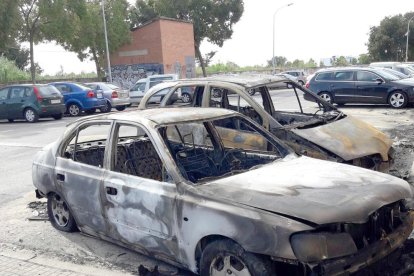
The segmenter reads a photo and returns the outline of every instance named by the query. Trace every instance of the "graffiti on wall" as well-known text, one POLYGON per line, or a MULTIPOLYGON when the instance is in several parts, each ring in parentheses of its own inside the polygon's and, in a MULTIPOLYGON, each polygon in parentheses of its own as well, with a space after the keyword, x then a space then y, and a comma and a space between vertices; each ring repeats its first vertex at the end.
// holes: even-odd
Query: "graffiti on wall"
POLYGON ((119 65, 111 66, 111 71, 113 82, 114 83, 119 86, 126 89, 132 88, 132 87, 139 79, 148 77, 149 76, 157 74, 163 74, 163 64, 154 63, 152 64, 139 64, 119 65))

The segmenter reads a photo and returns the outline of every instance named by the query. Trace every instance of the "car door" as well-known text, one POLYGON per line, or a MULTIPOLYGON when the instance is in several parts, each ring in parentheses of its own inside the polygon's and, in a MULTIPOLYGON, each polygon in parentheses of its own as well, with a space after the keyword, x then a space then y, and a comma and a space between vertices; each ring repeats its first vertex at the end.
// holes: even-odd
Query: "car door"
POLYGON ((356 102, 355 96, 355 92, 354 71, 338 71, 334 73, 333 78, 329 85, 330 90, 333 96, 336 103, 340 103, 342 102, 347 103, 356 102))
POLYGON ((106 153, 108 150, 108 143, 110 132, 112 125, 111 121, 94 121, 83 123, 73 130, 72 132, 64 142, 60 154, 56 159, 55 172, 55 176, 56 186, 70 207, 78 226, 85 232, 94 235, 107 232, 105 220, 102 213, 103 205, 102 206, 101 192, 103 188, 103 181, 105 170, 106 153))
POLYGON ((0 119, 7 119, 7 101, 9 89, 9 87, 5 87, 7 88, 0 89, 0 119))
POLYGON ((357 93, 356 97, 359 97, 359 102, 364 103, 374 103, 372 104, 381 103, 387 103, 387 97, 389 86, 380 76, 372 72, 365 70, 358 70, 356 73, 356 83, 357 93))
POLYGON ((154 255, 159 255, 175 260, 178 247, 176 237, 176 199, 177 193, 175 183, 169 182, 170 178, 166 172, 158 151, 156 150, 157 146, 149 133, 141 126, 128 123, 117 123, 114 128, 112 139, 113 150, 110 168, 110 172, 106 175, 104 182, 104 193, 102 197, 104 201, 105 215, 111 230, 108 234, 114 239, 128 243, 154 255))
POLYGON ((25 99, 24 101, 25 87, 19 86, 13 86, 12 88, 11 86, 9 93, 9 97, 7 100, 7 117, 10 118, 22 118, 23 116, 23 110, 25 99))

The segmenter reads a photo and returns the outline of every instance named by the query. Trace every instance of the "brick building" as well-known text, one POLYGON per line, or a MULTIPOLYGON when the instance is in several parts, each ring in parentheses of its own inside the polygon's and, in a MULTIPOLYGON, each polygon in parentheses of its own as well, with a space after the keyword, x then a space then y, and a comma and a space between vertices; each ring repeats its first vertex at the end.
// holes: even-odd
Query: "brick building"
POLYGON ((139 79, 148 75, 174 73, 178 74, 180 78, 189 78, 195 76, 195 61, 194 38, 193 24, 191 22, 161 17, 148 22, 137 28, 131 31, 131 39, 130 43, 123 46, 115 52, 111 54, 111 71, 114 82, 124 87, 130 87, 139 79))

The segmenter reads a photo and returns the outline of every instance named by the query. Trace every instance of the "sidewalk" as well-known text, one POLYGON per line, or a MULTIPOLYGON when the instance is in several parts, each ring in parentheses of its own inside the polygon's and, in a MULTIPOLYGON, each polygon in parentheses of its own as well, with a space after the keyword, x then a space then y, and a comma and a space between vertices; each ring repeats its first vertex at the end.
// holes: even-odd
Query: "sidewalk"
POLYGON ((64 269, 60 269, 44 265, 33 263, 29 260, 22 260, 15 258, 8 257, 0 255, 0 275, 7 276, 11 276, 40 275, 38 276, 49 275, 71 276, 80 275, 87 275, 81 273, 64 269))

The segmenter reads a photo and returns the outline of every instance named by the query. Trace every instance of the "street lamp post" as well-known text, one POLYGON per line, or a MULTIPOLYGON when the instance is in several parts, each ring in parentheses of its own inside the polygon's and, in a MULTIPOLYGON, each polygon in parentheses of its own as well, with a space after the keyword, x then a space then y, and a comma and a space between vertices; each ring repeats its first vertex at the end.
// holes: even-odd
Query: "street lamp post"
POLYGON ((273 37, 272 35, 273 41, 273 51, 272 58, 273 74, 275 74, 275 41, 275 17, 279 10, 281 10, 283 8, 288 7, 294 4, 295 3, 291 3, 284 5, 280 7, 274 12, 273 17, 273 37))
POLYGON ((410 24, 411 22, 414 18, 414 16, 410 18, 407 25, 407 33, 406 48, 406 54, 405 61, 408 62, 408 48, 409 38, 410 24))
POLYGON ((105 4, 105 0, 102 0, 101 4, 102 6, 102 13, 103 17, 104 31, 106 48, 107 64, 107 68, 108 72, 109 82, 112 83, 112 78, 110 61, 109 48, 108 43, 107 30, 105 14, 105 10, 104 8, 105 4))

